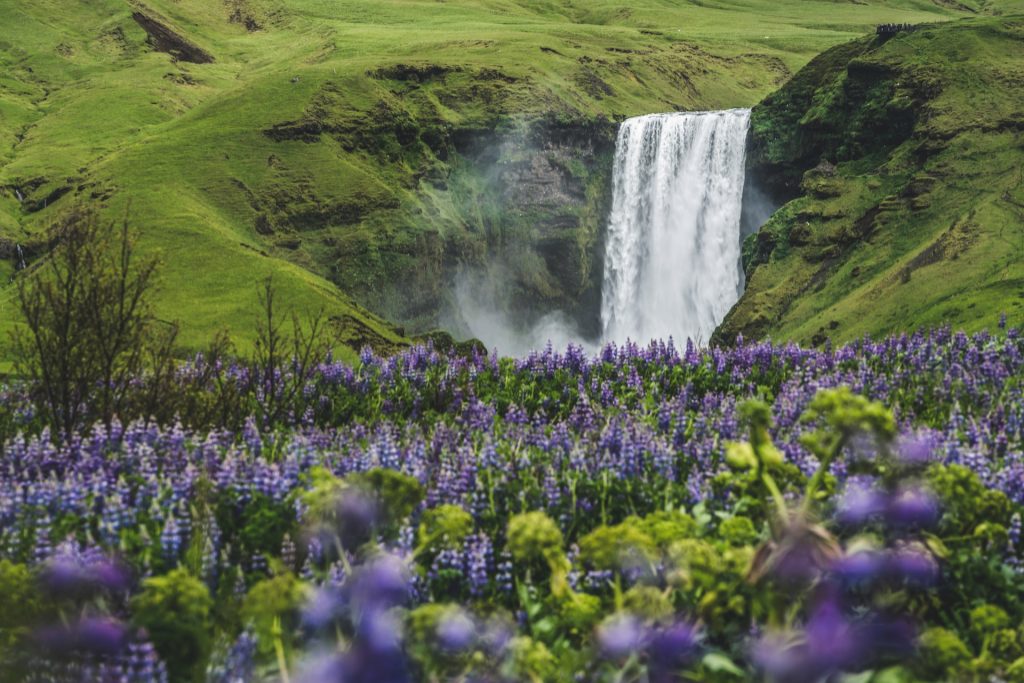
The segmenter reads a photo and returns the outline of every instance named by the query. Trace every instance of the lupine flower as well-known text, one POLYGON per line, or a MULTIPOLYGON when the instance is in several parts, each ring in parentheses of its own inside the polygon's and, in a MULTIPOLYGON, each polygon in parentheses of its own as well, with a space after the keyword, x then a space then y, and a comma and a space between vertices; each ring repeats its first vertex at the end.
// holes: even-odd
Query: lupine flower
POLYGON ((653 681, 674 681, 677 673, 695 660, 699 653, 701 636, 696 626, 686 622, 680 622, 653 630, 646 648, 649 671, 653 681))
POLYGON ((850 526, 863 525, 872 518, 885 512, 887 508, 887 498, 883 492, 878 489, 870 479, 859 478, 849 480, 837 507, 837 520, 842 524, 850 526))
MULTIPOLYGON (((717 485, 721 440, 737 438, 736 403, 767 385, 775 399, 771 435, 787 460, 808 474, 818 465, 800 444, 800 415, 818 389, 843 385, 894 405, 905 437, 897 443, 897 474, 931 461, 962 464, 1017 505, 1024 503, 1022 444, 1024 345, 1015 329, 997 337, 937 331, 857 343, 825 351, 757 342, 726 349, 703 349, 691 342, 678 351, 672 344, 605 346, 593 359, 572 348, 563 355, 551 349, 508 365, 491 354, 458 359, 421 346, 385 359, 367 352, 359 369, 326 360, 302 395, 309 399, 272 430, 252 420, 236 434, 219 429, 206 433, 143 422, 93 430, 88 436, 55 446, 47 434, 14 436, 0 451, 0 557, 36 566, 43 577, 54 554, 50 529, 71 516, 97 523, 95 541, 108 549, 136 540, 146 552, 134 560, 145 575, 151 556, 157 572, 179 560, 191 533, 189 504, 201 479, 209 479, 215 497, 246 521, 247 506, 260 497, 284 502, 301 487, 312 467, 322 467, 342 477, 381 466, 414 475, 434 497, 426 505, 455 500, 473 513, 476 532, 437 564, 464 575, 453 590, 476 597, 492 594, 515 614, 520 613, 513 566, 488 525, 511 509, 546 509, 560 529, 585 529, 617 507, 644 515, 666 505, 729 505, 734 492, 717 485), (659 399, 653 413, 630 397, 641 394, 659 399), (333 412, 339 403, 356 406, 350 416, 333 412)), ((857 499, 858 469, 837 461, 830 471, 844 495, 836 510, 846 527, 877 522, 880 540, 873 547, 842 550, 813 535, 785 534, 758 565, 783 582, 835 581, 859 599, 875 578, 921 586, 937 579, 935 559, 913 537, 938 514, 926 495, 906 485, 892 499, 887 484, 867 482, 867 496, 857 499)), ((343 558, 332 555, 337 528, 323 539, 328 552, 312 538, 302 577, 342 594, 341 604, 310 624, 342 621, 359 635, 338 661, 355 675, 371 676, 381 650, 393 654, 402 632, 387 618, 392 606, 430 597, 427 586, 377 570, 371 552, 356 547, 376 534, 374 511, 354 504, 343 558)), ((834 611, 808 614, 803 630, 772 651, 796 673, 814 670, 806 650, 811 631, 844 635, 846 623, 871 652, 907 639, 908 621, 864 611, 871 603, 844 600, 834 611)), ((239 598, 247 588, 238 566, 263 571, 267 558, 257 555, 233 527, 203 548, 203 577, 237 578, 239 598)), ((512 633, 483 626, 479 645, 497 659, 512 633)), ((651 628, 638 651, 654 673, 660 628, 651 628)), ((608 591, 610 575, 581 575, 573 590, 608 591)), ((1020 552, 1020 518, 1009 525, 1008 565, 1020 552)), ((412 563, 411 525, 396 551, 412 563)), ((230 381, 261 382, 235 366, 230 381)), ((400 656, 394 655, 396 681, 409 676, 400 656)), ((282 543, 281 558, 294 569, 291 548, 282 543)))
POLYGON ((346 585, 353 605, 364 611, 380 610, 403 604, 409 597, 409 580, 408 569, 400 559, 392 555, 383 555, 362 566, 346 585))
POLYGON ((53 596, 59 598, 81 599, 99 591, 119 592, 128 588, 130 578, 127 570, 117 562, 101 554, 91 554, 81 553, 74 545, 62 544, 57 553, 47 560, 40 574, 40 578, 43 588, 53 596))
POLYGON ((900 460, 907 465, 924 465, 932 460, 934 449, 934 445, 931 438, 927 435, 918 432, 918 434, 905 436, 900 439, 898 446, 898 452, 900 460))
POLYGON ((849 550, 833 564, 832 571, 839 580, 848 585, 862 585, 873 581, 882 577, 889 566, 888 557, 886 553, 870 547, 862 547, 849 550))
POLYGON ((752 648, 751 655, 755 665, 773 681, 780 683, 801 683, 822 680, 833 674, 865 665, 865 631, 843 614, 834 599, 827 598, 815 607, 802 633, 776 633, 761 638, 752 648))
POLYGON ((939 574, 939 567, 934 557, 922 543, 915 542, 899 546, 889 557, 889 571, 896 577, 916 585, 929 586, 935 583, 939 574))
POLYGON ((798 517, 793 517, 785 528, 777 541, 762 546, 755 557, 750 574, 752 580, 757 581, 766 576, 784 584, 803 584, 808 583, 833 566, 842 553, 841 549, 833 537, 821 526, 809 523, 798 517))
POLYGON ((647 634, 643 624, 634 616, 627 614, 619 614, 608 618, 597 629, 596 640, 600 652, 605 658, 613 660, 620 660, 639 650, 642 645, 647 634))
POLYGON ((460 653, 470 648, 476 640, 477 626, 471 616, 462 609, 456 608, 451 610, 442 617, 437 626, 437 640, 446 651, 454 653, 460 653))
POLYGON ((332 586, 321 586, 313 591, 307 600, 302 610, 301 620, 304 627, 314 631, 325 630, 344 615, 345 603, 343 597, 338 589, 332 586))
POLYGON ((354 549, 371 539, 373 531, 379 522, 380 515, 377 502, 371 497, 358 489, 350 488, 341 495, 335 510, 336 527, 335 532, 345 549, 354 549))
POLYGON ((315 653, 307 657, 301 662, 297 674, 291 679, 298 683, 345 683, 345 661, 340 653, 327 651, 315 653))
POLYGON ((253 679, 257 641, 249 631, 243 631, 232 645, 222 665, 211 671, 208 677, 210 683, 247 683, 253 679))
POLYGON ((938 504, 932 496, 918 488, 911 487, 900 490, 889 503, 886 512, 888 522, 898 527, 915 527, 926 528, 935 524, 939 516, 938 504))
POLYGON ((45 627, 36 632, 36 640, 44 650, 54 653, 82 652, 102 655, 118 653, 128 642, 128 631, 124 625, 116 620, 108 618, 85 617, 72 623, 45 627))

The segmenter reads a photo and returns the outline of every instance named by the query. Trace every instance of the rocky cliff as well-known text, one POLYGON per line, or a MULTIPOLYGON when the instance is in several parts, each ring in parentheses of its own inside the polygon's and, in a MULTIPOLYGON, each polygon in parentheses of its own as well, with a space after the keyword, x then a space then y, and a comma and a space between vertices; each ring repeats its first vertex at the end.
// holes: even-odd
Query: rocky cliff
POLYGON ((748 161, 751 175, 783 205, 743 247, 747 290, 717 331, 715 341, 769 336, 813 345, 927 325, 949 324, 970 330, 995 325, 1001 312, 1019 317, 1024 311, 1024 82, 1024 17, 1010 17, 921 26, 893 35, 868 37, 833 49, 817 57, 780 90, 753 110, 748 161))

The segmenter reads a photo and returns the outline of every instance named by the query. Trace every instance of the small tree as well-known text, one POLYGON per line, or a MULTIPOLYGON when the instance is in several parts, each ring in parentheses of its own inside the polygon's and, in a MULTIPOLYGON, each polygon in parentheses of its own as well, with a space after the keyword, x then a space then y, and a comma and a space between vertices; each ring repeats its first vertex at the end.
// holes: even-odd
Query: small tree
POLYGON ((92 211, 77 210, 54 228, 51 235, 52 252, 41 263, 18 279, 17 294, 24 323, 12 335, 16 371, 31 382, 34 402, 44 422, 50 425, 56 434, 65 438, 96 419, 108 425, 125 409, 135 378, 141 378, 147 365, 153 361, 153 349, 161 356, 169 354, 176 331, 175 325, 157 323, 148 300, 157 266, 156 258, 137 259, 135 255, 136 242, 125 221, 119 229, 101 223, 92 211))
POLYGON ((269 426, 282 420, 292 411, 299 407, 305 386, 315 375, 318 364, 326 358, 332 346, 326 330, 324 313, 321 311, 311 319, 308 328, 304 326, 298 313, 292 311, 290 318, 290 329, 285 329, 275 303, 275 289, 271 278, 267 278, 259 292, 261 315, 256 324, 255 350, 249 362, 250 376, 261 396, 254 409, 263 426, 269 426))

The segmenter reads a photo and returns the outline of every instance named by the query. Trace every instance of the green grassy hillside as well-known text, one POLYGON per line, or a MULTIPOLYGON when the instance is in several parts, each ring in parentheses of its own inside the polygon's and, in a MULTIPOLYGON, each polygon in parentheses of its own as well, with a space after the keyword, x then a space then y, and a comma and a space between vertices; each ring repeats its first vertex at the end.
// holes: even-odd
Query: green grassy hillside
MULTIPOLYGON (((128 214, 145 247, 161 254, 165 264, 160 314, 183 322, 184 342, 197 346, 218 328, 247 329, 254 314, 256 280, 273 272, 286 302, 302 309, 325 308, 346 326, 349 343, 397 344, 400 335, 354 302, 419 329, 433 325, 451 275, 461 264, 486 263, 511 243, 556 245, 552 252, 525 247, 509 260, 524 293, 559 304, 583 293, 594 279, 593 264, 611 126, 600 122, 652 111, 753 105, 819 52, 869 30, 877 22, 931 22, 1002 11, 1013 2, 915 0, 851 2, 828 0, 638 0, 626 6, 611 0, 174 0, 63 2, 52 0, 0 0, 0 282, 9 282, 17 243, 36 259, 44 253, 41 231, 74 203, 97 203, 112 220, 128 214), (575 205, 565 217, 565 206, 508 191, 506 170, 518 168, 519 177, 536 167, 565 176, 575 205), (546 147, 574 145, 581 132, 598 131, 586 164, 572 164, 570 153, 543 157, 546 147), (487 151, 490 135, 502 141, 501 152, 487 151), (548 122, 540 135, 529 123, 536 118, 548 122)), ((9 286, 0 293, 0 328, 14 321, 9 286)))
POLYGON ((751 169, 779 194, 794 196, 745 247, 748 289, 720 329, 718 338, 769 336, 820 345, 827 337, 839 341, 886 332, 947 323, 970 330, 994 325, 1002 311, 1018 322, 1024 314, 1024 14, 1002 19, 980 19, 920 29, 888 38, 867 38, 827 51, 753 112, 751 169))

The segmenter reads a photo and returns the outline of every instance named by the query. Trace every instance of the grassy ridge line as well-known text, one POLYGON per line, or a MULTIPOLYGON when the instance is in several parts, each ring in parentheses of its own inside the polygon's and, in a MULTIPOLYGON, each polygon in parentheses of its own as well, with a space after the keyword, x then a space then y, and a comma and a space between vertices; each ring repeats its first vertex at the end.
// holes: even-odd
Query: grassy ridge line
POLYGON ((867 38, 825 54, 754 112, 754 166, 797 194, 748 245, 748 289, 724 324, 720 337, 766 335, 816 344, 829 337, 835 341, 946 323, 972 331, 992 325, 1003 311, 1018 321, 1024 313, 1024 101, 1020 95, 1024 66, 1024 16, 979 20, 903 33, 886 42, 867 38))
MULTIPOLYGON (((253 314, 253 280, 278 272, 284 299, 345 314, 355 310, 336 285, 368 299, 439 263, 418 263, 419 245, 441 243, 468 220, 457 209, 434 220, 417 177, 426 170, 448 168, 432 154, 394 146, 392 121, 382 121, 369 146, 337 133, 306 142, 271 140, 262 131, 318 108, 335 129, 358 130, 377 120, 379 107, 414 126, 491 127, 504 116, 554 111, 574 116, 627 115, 666 109, 697 109, 752 104, 814 53, 883 21, 932 21, 964 14, 923 1, 859 4, 787 0, 680 4, 641 1, 626 9, 613 2, 374 2, 152 1, 132 7, 109 0, 80 5, 2 0, 0 12, 0 52, 0 240, 28 243, 72 201, 103 200, 109 217, 121 217, 131 196, 133 222, 143 230, 143 246, 164 254, 166 286, 159 305, 166 317, 184 320, 184 341, 196 345, 218 326, 246 329, 253 314), (146 13, 215 57, 212 64, 175 63, 146 45, 146 33, 130 16, 133 10, 146 13), (450 65, 470 72, 411 91, 366 75, 384 64, 450 65), (290 226, 269 237, 257 233, 255 205, 280 204, 288 216, 325 213, 311 225, 290 226), (515 81, 481 85, 471 74, 497 68, 515 81), (335 209, 355 215, 338 219, 335 209), (327 104, 316 98, 333 91, 327 104)), ((13 263, 0 259, 0 274, 5 282, 13 263)), ((368 322, 375 331, 386 334, 378 321, 368 322)))

